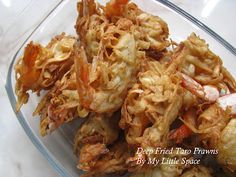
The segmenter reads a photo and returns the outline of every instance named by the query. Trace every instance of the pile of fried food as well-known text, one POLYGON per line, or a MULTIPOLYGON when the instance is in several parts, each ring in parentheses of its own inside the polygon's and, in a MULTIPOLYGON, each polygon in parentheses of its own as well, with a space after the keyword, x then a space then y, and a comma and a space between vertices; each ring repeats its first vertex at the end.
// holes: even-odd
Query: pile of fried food
POLYGON ((64 124, 75 119, 84 118, 84 122, 79 128, 74 140, 74 150, 79 159, 77 167, 86 172, 83 176, 104 176, 109 174, 122 175, 128 173, 134 177, 176 177, 211 176, 215 173, 208 162, 208 165, 160 164, 156 166, 145 164, 141 166, 136 162, 141 159, 146 160, 152 157, 159 159, 165 156, 169 157, 194 159, 193 155, 172 153, 168 155, 158 154, 136 154, 137 149, 141 147, 145 152, 159 148, 167 149, 181 147, 182 150, 197 147, 204 149, 217 149, 218 153, 214 157, 225 171, 230 173, 236 171, 236 84, 235 80, 222 64, 222 60, 209 49, 205 41, 193 33, 184 41, 177 43, 168 38, 169 34, 167 23, 159 17, 147 13, 139 9, 136 4, 130 3, 126 0, 112 0, 104 6, 96 3, 92 0, 83 0, 77 5, 78 15, 75 27, 78 36, 74 37, 62 33, 51 40, 46 47, 31 41, 26 47, 23 55, 15 65, 16 79, 16 93, 18 97, 17 110, 28 101, 30 91, 40 94, 42 90, 46 92, 32 115, 40 115, 40 132, 43 137, 64 124))

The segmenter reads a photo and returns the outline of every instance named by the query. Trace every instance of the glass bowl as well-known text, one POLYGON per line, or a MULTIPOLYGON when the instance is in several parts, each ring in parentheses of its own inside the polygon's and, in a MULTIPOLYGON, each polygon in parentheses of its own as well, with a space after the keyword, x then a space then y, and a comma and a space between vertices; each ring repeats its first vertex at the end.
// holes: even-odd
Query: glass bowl
MULTIPOLYGON (((27 38, 24 42, 20 44, 20 48, 16 52, 10 64, 7 75, 6 88, 11 104, 21 125, 32 142, 55 169, 61 177, 78 176, 82 173, 76 168, 76 158, 73 152, 72 142, 76 129, 80 123, 78 120, 67 124, 52 133, 52 134, 42 138, 39 133, 39 117, 32 117, 32 111, 36 108, 39 98, 33 94, 30 97, 28 104, 24 105, 18 113, 15 112, 16 98, 14 91, 15 81, 14 65, 18 58, 22 55, 25 45, 30 41, 36 41, 45 45, 54 36, 63 32, 68 34, 75 35, 74 25, 77 17, 76 0, 66 0, 58 3, 38 25, 33 30, 27 37, 27 38)), ((218 35, 196 19, 178 7, 167 1, 161 0, 149 0, 145 1, 137 0, 133 0, 141 9, 154 15, 157 15, 164 19, 168 24, 170 32, 170 38, 177 42, 184 40, 192 32, 194 32, 209 43, 210 49, 222 58, 225 67, 231 72, 234 77, 236 77, 236 65, 235 61, 236 55, 236 49, 233 47, 218 35)), ((106 1, 98 0, 102 5, 106 1)))

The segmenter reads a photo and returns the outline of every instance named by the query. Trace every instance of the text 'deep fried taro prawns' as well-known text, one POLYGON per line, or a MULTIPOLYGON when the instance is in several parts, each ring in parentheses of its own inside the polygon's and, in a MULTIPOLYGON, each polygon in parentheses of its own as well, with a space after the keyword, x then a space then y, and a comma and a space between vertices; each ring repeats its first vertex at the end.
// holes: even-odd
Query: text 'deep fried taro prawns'
MULTIPOLYGON (((75 50, 75 62, 77 77, 79 96, 80 94, 81 103, 85 108, 98 113, 112 113, 119 109, 122 105, 127 93, 127 91, 135 82, 137 74, 140 68, 141 61, 145 56, 145 50, 151 49, 156 50, 157 53, 163 51, 168 44, 166 40, 168 33, 167 25, 160 18, 149 15, 145 13, 145 17, 140 18, 140 22, 132 21, 131 18, 127 18, 130 14, 124 9, 129 8, 130 4, 123 4, 119 13, 115 16, 109 16, 108 13, 111 9, 106 9, 111 6, 112 6, 116 3, 112 1, 104 7, 97 5, 91 0, 89 1, 83 1, 78 4, 78 10, 80 13, 77 20, 76 28, 79 38, 75 50), (153 24, 150 27, 147 23, 153 24), (149 31, 153 29, 153 33, 149 31)), ((137 11, 140 15, 144 13, 134 5, 133 11, 137 11)))
POLYGON ((147 168, 142 170, 144 171, 140 172, 132 173, 131 177, 211 177, 211 169, 199 164, 198 165, 194 164, 186 163, 182 163, 180 162, 187 161, 189 162, 195 159, 193 157, 191 154, 187 154, 183 148, 177 147, 178 148, 173 148, 173 152, 170 154, 162 155, 162 159, 166 160, 167 159, 175 159, 177 163, 161 163, 158 165, 152 168, 147 168), (184 153, 179 153, 180 151, 184 153))
POLYGON ((59 79, 68 71, 70 67, 73 63, 73 59, 71 56, 75 39, 75 37, 67 36, 63 33, 59 35, 52 39, 46 47, 44 47, 38 43, 30 42, 25 49, 22 57, 18 61, 15 66, 16 78, 16 84, 15 88, 18 99, 16 107, 17 112, 23 104, 27 103, 29 95, 28 92, 30 90, 39 94, 42 89, 50 89, 58 79, 59 79))

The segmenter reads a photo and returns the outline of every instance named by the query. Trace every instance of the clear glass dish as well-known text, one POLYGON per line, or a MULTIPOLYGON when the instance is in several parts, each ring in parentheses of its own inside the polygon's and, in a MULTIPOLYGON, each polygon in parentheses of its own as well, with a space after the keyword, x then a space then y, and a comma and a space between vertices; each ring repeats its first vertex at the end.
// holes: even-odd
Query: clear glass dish
MULTIPOLYGON (((42 138, 39 133, 39 117, 32 117, 32 113, 36 106, 39 99, 35 95, 31 95, 28 104, 24 105, 20 111, 16 115, 20 123, 28 136, 37 148, 61 176, 78 176, 82 173, 76 168, 76 158, 73 152, 72 142, 75 131, 78 126, 79 122, 68 123, 50 135, 42 138)), ((184 40, 192 32, 194 32, 209 43, 211 50, 213 51, 222 58, 225 67, 231 72, 234 77, 236 77, 236 65, 235 61, 236 55, 236 49, 233 47, 218 35, 193 17, 184 11, 167 1, 161 0, 134 0, 135 3, 138 4, 141 9, 152 14, 157 15, 164 19, 168 24, 170 32, 170 36, 173 40, 178 42, 184 40)), ((76 0, 66 0, 60 2, 53 7, 46 17, 42 19, 38 25, 32 30, 32 33, 28 34, 25 41, 20 43, 19 47, 14 56, 10 64, 7 75, 6 88, 11 104, 15 112, 16 98, 14 93, 15 79, 14 66, 17 59, 22 55, 25 45, 30 41, 36 41, 45 44, 54 36, 63 32, 68 34, 75 35, 74 25, 77 17, 76 0)), ((98 0, 102 5, 106 1, 98 0)))

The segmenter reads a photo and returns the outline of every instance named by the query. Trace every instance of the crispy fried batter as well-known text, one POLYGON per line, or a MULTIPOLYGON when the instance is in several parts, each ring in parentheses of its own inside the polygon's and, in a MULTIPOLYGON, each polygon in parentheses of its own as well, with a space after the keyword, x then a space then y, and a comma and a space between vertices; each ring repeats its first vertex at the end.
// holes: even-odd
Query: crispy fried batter
POLYGON ((168 71, 170 73, 176 72, 176 70, 185 74, 189 76, 202 85, 212 85, 225 92, 230 91, 235 92, 236 87, 236 83, 234 79, 226 69, 222 65, 222 61, 219 56, 218 56, 211 51, 208 46, 205 42, 205 40, 201 39, 193 32, 188 38, 188 39, 180 43, 179 45, 175 50, 171 60, 169 64, 168 71))
POLYGON ((222 132, 221 132, 217 146, 216 146, 219 152, 217 158, 219 162, 220 163, 225 166, 230 170, 232 171, 236 171, 236 138, 235 140, 236 134, 236 119, 231 119, 229 123, 228 123, 226 127, 225 126, 222 132))
POLYGON ((230 116, 228 112, 223 110, 216 104, 212 105, 201 114, 198 119, 198 128, 200 131, 200 139, 206 148, 215 148, 217 145, 218 140, 219 142, 221 132, 223 129, 227 124, 230 119, 230 116))
POLYGON ((80 128, 75 138, 74 148, 76 154, 79 154, 79 161, 78 168, 88 172, 87 175, 89 176, 95 175, 102 176, 106 174, 113 173, 121 173, 127 170, 127 166, 125 162, 128 157, 127 145, 124 140, 117 140, 119 132, 118 122, 121 115, 115 115, 112 119, 104 115, 98 115, 92 114, 84 123, 80 128))
MULTIPOLYGON (((146 50, 146 52, 155 51, 157 54, 165 49, 170 44, 167 40, 168 34, 168 28, 166 23, 161 19, 143 12, 133 4, 126 4, 126 1, 112 1, 103 8, 105 12, 102 12, 102 8, 98 5, 97 10, 93 13, 83 10, 83 14, 78 16, 76 27, 77 32, 80 38, 80 41, 76 48, 75 63, 76 63, 79 92, 82 104, 89 109, 99 113, 110 112, 114 112, 121 106, 129 88, 135 80, 136 74, 139 69, 139 64, 145 53, 140 51, 146 50), (109 8, 117 5, 122 8, 122 12, 118 7, 119 15, 106 16, 111 9, 109 8), (130 8, 132 13, 129 13, 130 8), (135 15, 136 20, 133 19, 135 15)), ((96 8, 96 5, 88 5, 93 1, 86 3, 82 1, 79 5, 79 9, 90 9, 91 6, 96 8)))
POLYGON ((123 14, 124 17, 132 21, 137 27, 135 30, 134 34, 136 39, 137 39, 137 46, 140 50, 144 50, 148 53, 150 52, 155 53, 161 55, 160 51, 162 51, 166 49, 170 44, 170 43, 167 39, 169 35, 169 31, 167 23, 159 17, 158 16, 154 16, 143 11, 138 8, 136 4, 132 3, 128 3, 125 7, 123 14))
POLYGON ((29 95, 28 90, 39 93, 43 89, 50 89, 58 79, 62 78, 64 74, 68 71, 73 63, 73 58, 71 58, 71 54, 73 49, 73 45, 75 40, 72 36, 66 36, 63 32, 61 35, 57 36, 51 40, 49 44, 45 47, 41 46, 42 45, 36 43, 30 42, 25 49, 23 57, 19 60, 15 66, 16 78, 16 94, 18 98, 17 107, 17 112, 23 104, 27 103, 29 95))
POLYGON ((182 89, 179 83, 179 78, 175 75, 168 76, 164 74, 164 69, 162 65, 155 61, 150 61, 152 62, 148 62, 147 70, 143 72, 139 73, 138 80, 136 84, 130 89, 124 104, 122 108, 122 117, 120 123, 120 127, 125 130, 126 134, 126 139, 129 144, 138 146, 140 145, 144 148, 148 148, 165 147, 167 144, 167 136, 169 129, 170 124, 174 121, 178 114, 178 112, 182 105, 182 89))
MULTIPOLYGON (((98 113, 110 112, 114 112, 120 108, 127 93, 127 91, 130 86, 135 80, 136 75, 139 68, 139 63, 143 54, 136 49, 136 42, 133 34, 132 23, 126 19, 119 19, 123 22, 126 22, 130 25, 120 25, 120 21, 118 20, 116 24, 109 24, 106 29, 102 34, 95 35, 99 38, 96 42, 92 37, 89 42, 91 44, 95 41, 97 48, 96 52, 87 55, 86 47, 83 42, 76 45, 75 50, 75 63, 77 75, 78 89, 82 105, 91 110, 98 113), (89 61, 91 57, 93 61, 89 61)), ((89 21, 92 25, 92 15, 89 21)), ((92 36, 88 32, 85 36, 92 36)), ((93 30, 92 26, 88 31, 93 30)), ((86 37, 84 41, 88 41, 86 37)))
POLYGON ((109 145, 113 143, 118 137, 119 130, 118 123, 119 119, 119 115, 114 114, 116 115, 113 116, 113 120, 111 121, 109 116, 92 114, 89 117, 82 125, 79 129, 75 137, 74 149, 77 155, 81 145, 86 144, 90 144, 103 143, 107 145, 109 145))
POLYGON ((94 162, 94 164, 90 170, 87 174, 87 176, 97 176, 99 177, 104 176, 109 174, 121 175, 127 172, 128 167, 126 163, 126 161, 129 156, 129 154, 127 144, 125 141, 121 140, 122 141, 118 141, 112 145, 109 149, 109 152, 101 156, 98 160, 94 162))
POLYGON ((75 73, 75 72, 73 64, 70 69, 62 78, 62 79, 57 81, 50 91, 46 93, 46 95, 42 98, 35 111, 34 110, 34 115, 35 115, 39 114, 41 119, 40 122, 40 132, 42 136, 43 136, 51 132, 57 128, 64 123, 70 121, 76 117, 86 117, 88 114, 88 110, 87 110, 80 105, 80 101, 79 96, 77 92, 75 73))

